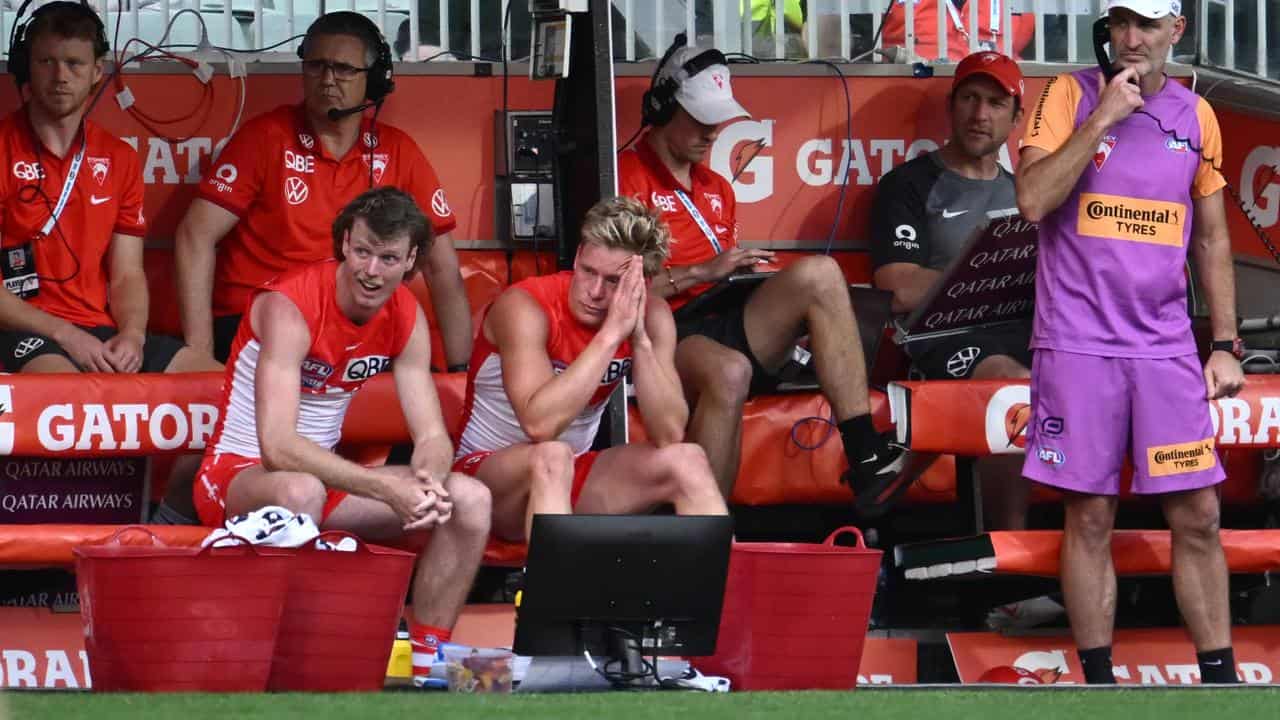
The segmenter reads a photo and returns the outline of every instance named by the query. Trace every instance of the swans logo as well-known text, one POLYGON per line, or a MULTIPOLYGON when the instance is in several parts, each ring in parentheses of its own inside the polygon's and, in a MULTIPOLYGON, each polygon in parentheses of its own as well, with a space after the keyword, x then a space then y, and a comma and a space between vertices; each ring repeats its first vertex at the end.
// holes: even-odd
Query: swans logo
POLYGON ((389 153, 365 153, 362 157, 366 165, 370 168, 374 184, 380 183, 384 175, 389 163, 389 153))
POLYGON ((110 168, 110 158, 102 157, 87 157, 86 159, 90 166, 92 177, 100 187, 104 185, 110 168))

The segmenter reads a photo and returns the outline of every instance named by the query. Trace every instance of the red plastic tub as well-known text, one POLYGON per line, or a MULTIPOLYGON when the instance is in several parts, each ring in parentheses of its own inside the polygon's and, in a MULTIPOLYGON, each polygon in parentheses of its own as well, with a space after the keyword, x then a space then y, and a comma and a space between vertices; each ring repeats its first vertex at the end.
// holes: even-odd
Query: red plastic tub
POLYGON ((326 532, 320 537, 333 542, 348 537, 356 540, 358 547, 354 552, 324 551, 307 548, 297 550, 289 579, 289 588, 268 684, 270 690, 313 691, 379 690, 384 686, 388 662, 414 565, 414 554, 366 544, 348 533, 326 532))
POLYGON ((288 584, 292 553, 244 544, 214 548, 170 548, 155 540, 154 546, 122 546, 113 541, 128 530, 150 532, 134 525, 119 531, 106 544, 75 547, 76 574, 93 688, 100 691, 263 691, 266 687, 288 584))
POLYGON ((834 531, 822 544, 782 543, 735 543, 732 549, 716 654, 708 658, 694 658, 694 664, 704 673, 729 677, 735 690, 798 689, 854 689, 883 552, 867 549, 858 528, 846 527, 834 531), (849 533, 857 537, 857 548, 834 545, 836 537, 849 533))

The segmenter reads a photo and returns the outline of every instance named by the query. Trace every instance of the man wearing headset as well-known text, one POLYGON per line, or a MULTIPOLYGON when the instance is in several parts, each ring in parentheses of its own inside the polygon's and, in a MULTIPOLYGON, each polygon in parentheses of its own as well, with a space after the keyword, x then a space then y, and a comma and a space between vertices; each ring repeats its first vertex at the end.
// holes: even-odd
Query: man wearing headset
POLYGON ((288 269, 329 257, 328 225, 345 204, 372 186, 394 186, 411 194, 431 220, 438 240, 420 261, 443 335, 447 364, 461 369, 469 358, 472 333, 470 310, 449 231, 457 224, 433 168, 411 138, 399 129, 366 117, 362 110, 378 106, 392 90, 390 51, 374 23, 358 13, 343 11, 322 15, 308 29, 299 51, 302 61, 303 103, 283 106, 245 123, 212 163, 175 235, 175 259, 184 333, 188 343, 224 361, 251 291, 288 269))
MULTIPOLYGON (((852 485, 862 512, 876 511, 899 490, 902 450, 875 432, 871 419, 864 361, 852 304, 841 269, 830 257, 814 255, 801 259, 762 283, 741 307, 716 316, 691 318, 678 323, 677 369, 693 409, 687 438, 704 446, 724 496, 729 497, 738 471, 743 404, 750 393, 770 390, 796 339, 808 333, 821 387, 831 404, 851 469, 841 478, 852 485)), ((667 300, 677 309, 718 281, 740 271, 769 267, 773 252, 737 246, 736 203, 731 183, 701 162, 725 123, 750 115, 734 100, 724 56, 717 51, 684 46, 679 38, 657 69, 650 91, 645 95, 644 123, 653 127, 619 158, 619 191, 659 210, 672 232, 671 258, 652 281, 651 291, 667 300)))
POLYGON ((1231 247, 1223 204, 1222 143, 1217 122, 1209 103, 1163 74, 1166 57, 1186 28, 1179 0, 1110 0, 1100 39, 1110 44, 1111 64, 1059 76, 1049 82, 1030 120, 1016 180, 1018 204, 1025 218, 1040 223, 1031 383, 1032 417, 1028 427, 1025 477, 1066 491, 1060 582, 1087 683, 1113 683, 1111 637, 1116 601, 1116 581, 1110 544, 1125 456, 1133 462, 1132 492, 1157 496, 1170 529, 1174 593, 1196 651, 1203 683, 1237 683, 1231 640, 1227 568, 1219 536, 1218 485, 1225 477, 1215 451, 1209 400, 1236 394, 1244 382, 1238 354, 1231 247), (1185 262, 1191 251, 1209 309, 1214 341, 1208 359, 1201 367, 1186 310, 1185 262))
MULTIPOLYGON (((396 187, 412 195, 432 223, 436 241, 418 259, 417 269, 423 271, 442 334, 448 370, 465 370, 473 336, 470 308, 449 232, 457 223, 433 168, 411 138, 399 129, 366 117, 362 111, 379 105, 392 90, 390 51, 375 24, 360 14, 343 10, 321 16, 308 29, 301 46, 303 98, 301 105, 285 105, 247 122, 228 142, 209 169, 175 234, 177 289, 186 341, 225 362, 248 299, 256 288, 292 268, 329 258, 328 224, 347 203, 371 187, 396 187)), ((169 490, 157 519, 182 522, 192 517, 189 486, 169 490)))
POLYGON ((136 151, 85 117, 102 75, 108 47, 102 22, 86 3, 54 2, 39 7, 16 29, 8 64, 26 104, 0 121, 0 263, 5 281, 0 296, 0 361, 8 372, 179 372, 217 369, 218 365, 208 356, 174 338, 146 334, 149 305, 143 262, 143 179, 136 151))

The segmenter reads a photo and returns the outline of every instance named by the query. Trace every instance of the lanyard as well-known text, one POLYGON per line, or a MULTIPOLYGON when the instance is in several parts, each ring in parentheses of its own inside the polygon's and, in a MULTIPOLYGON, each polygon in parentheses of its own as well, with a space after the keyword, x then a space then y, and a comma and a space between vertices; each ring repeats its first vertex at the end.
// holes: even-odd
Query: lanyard
POLYGON ((52 230, 65 207, 81 166, 85 151, 86 142, 82 141, 81 146, 73 158, 57 202, 51 213, 50 217, 41 229, 41 234, 47 236, 52 230))
POLYGON ((691 199, 680 189, 675 189, 674 193, 700 228, 711 245, 714 251, 717 255, 723 252, 723 247, 707 223, 703 216, 693 203, 691 199))
MULTIPOLYGON (((1000 31, 1001 9, 1001 5, 1000 0, 994 0, 990 3, 989 12, 989 28, 992 35, 998 35, 1000 31)), ((968 38, 968 32, 965 27, 958 10, 952 0, 946 0, 948 14, 953 24, 958 32, 968 38)), ((967 0, 973 2, 978 0, 967 0)))

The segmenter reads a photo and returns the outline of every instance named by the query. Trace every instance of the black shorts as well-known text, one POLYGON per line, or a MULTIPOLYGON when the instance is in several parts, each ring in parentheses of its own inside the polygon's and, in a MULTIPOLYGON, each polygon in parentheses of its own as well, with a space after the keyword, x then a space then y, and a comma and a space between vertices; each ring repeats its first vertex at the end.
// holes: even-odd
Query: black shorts
POLYGON ((908 347, 914 366, 927 379, 966 379, 971 377, 974 370, 983 359, 996 355, 1010 356, 1027 368, 1031 366, 1030 327, 1024 324, 1005 324, 971 331, 937 339, 920 341, 921 347, 908 347))
MULTIPOLYGON (((0 361, 7 372, 20 372, 22 367, 31 360, 42 355, 55 354, 71 359, 66 350, 50 338, 41 335, 19 331, 0 331, 0 361)), ((182 341, 172 336, 147 334, 144 339, 143 358, 140 372, 161 373, 165 371, 177 353, 185 346, 182 341)), ((116 328, 103 326, 93 327, 77 326, 104 342, 115 336, 118 332, 116 328)))
POLYGON ((677 323, 677 334, 678 342, 690 336, 702 336, 743 354, 751 362, 752 378, 749 392, 751 396, 774 391, 781 380, 775 374, 763 366, 750 349, 745 330, 745 303, 732 309, 712 315, 688 319, 677 323))
POLYGON ((218 317, 213 319, 214 357, 218 362, 225 364, 227 360, 243 315, 238 314, 218 317))

